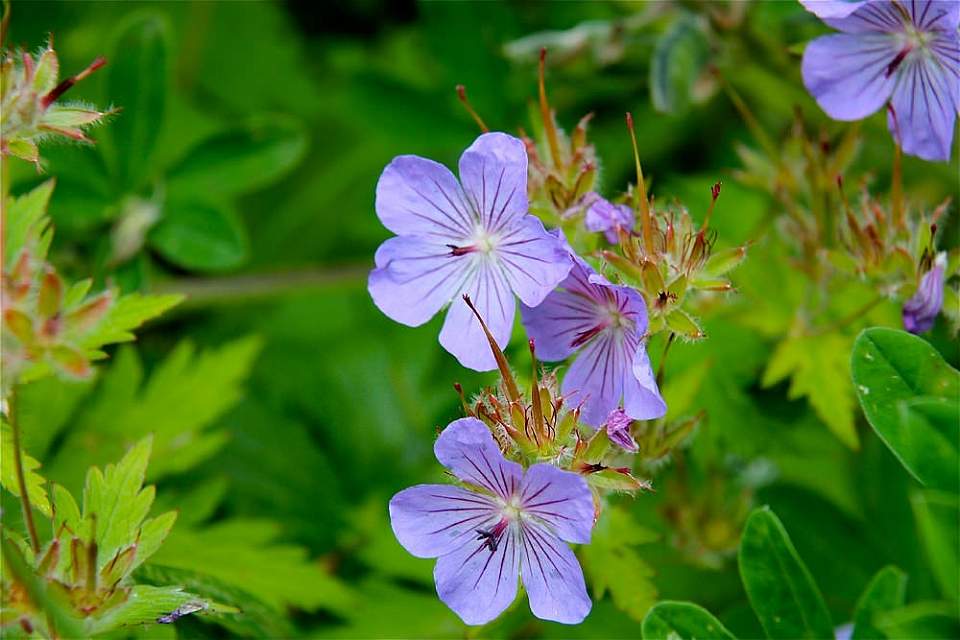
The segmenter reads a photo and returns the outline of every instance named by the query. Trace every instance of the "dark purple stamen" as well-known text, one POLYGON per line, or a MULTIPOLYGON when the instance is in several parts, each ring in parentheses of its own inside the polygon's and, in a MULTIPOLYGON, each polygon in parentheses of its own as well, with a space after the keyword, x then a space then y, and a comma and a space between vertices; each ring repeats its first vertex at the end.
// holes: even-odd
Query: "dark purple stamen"
POLYGON ((911 49, 910 47, 906 47, 898 53, 888 66, 886 72, 886 77, 890 77, 897 69, 901 64, 907 55, 910 53, 911 49))
POLYGON ((451 249, 450 256, 460 256, 468 254, 477 251, 476 246, 470 245, 462 247, 457 246, 452 244, 447 244, 446 246, 451 249))

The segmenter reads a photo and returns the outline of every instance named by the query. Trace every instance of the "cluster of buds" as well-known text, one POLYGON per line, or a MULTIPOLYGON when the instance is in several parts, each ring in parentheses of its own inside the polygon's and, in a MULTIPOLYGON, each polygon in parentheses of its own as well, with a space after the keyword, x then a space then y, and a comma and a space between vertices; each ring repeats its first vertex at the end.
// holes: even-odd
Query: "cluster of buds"
POLYGON ((712 200, 702 224, 697 224, 686 209, 679 205, 658 208, 654 199, 647 194, 634 133, 632 118, 628 112, 627 123, 632 138, 638 182, 624 197, 631 205, 631 214, 640 220, 640 230, 633 230, 633 224, 616 225, 617 247, 600 251, 601 257, 617 272, 622 280, 642 292, 647 302, 650 316, 648 332, 651 336, 664 330, 688 340, 698 340, 705 335, 698 322, 685 307, 692 294, 699 292, 726 292, 732 290, 732 284, 725 276, 745 259, 747 249, 745 245, 714 252, 716 234, 709 224, 722 185, 718 182, 711 189, 712 200))
POLYGON ((99 57, 80 73, 58 82, 59 64, 57 55, 50 44, 36 56, 20 51, 4 51, 0 71, 0 154, 14 156, 33 163, 39 167, 39 154, 38 143, 45 137, 59 136, 78 141, 89 142, 83 128, 99 123, 108 114, 81 104, 58 104, 57 100, 71 87, 104 65, 106 60, 99 57))
POLYGON ((505 456, 529 466, 538 462, 546 462, 558 467, 584 476, 597 498, 608 492, 634 492, 652 488, 649 482, 634 476, 631 466, 623 463, 628 455, 639 451, 630 431, 634 423, 629 418, 618 420, 616 410, 602 429, 585 428, 579 423, 580 407, 569 405, 561 394, 555 373, 543 373, 537 363, 535 341, 529 341, 532 362, 531 379, 528 393, 522 392, 506 358, 469 298, 463 298, 473 311, 486 335, 502 379, 497 388, 484 390, 471 401, 467 401, 459 384, 455 385, 466 415, 479 419, 489 427, 505 456))
POLYGON ((114 293, 107 291, 91 296, 87 296, 91 283, 88 279, 67 287, 61 277, 49 263, 35 257, 29 248, 24 248, 2 279, 3 324, 2 335, 3 376, 4 396, 13 383, 26 381, 45 372, 47 367, 69 378, 86 378, 92 373, 91 355, 86 347, 86 338, 95 331, 114 303, 114 293))

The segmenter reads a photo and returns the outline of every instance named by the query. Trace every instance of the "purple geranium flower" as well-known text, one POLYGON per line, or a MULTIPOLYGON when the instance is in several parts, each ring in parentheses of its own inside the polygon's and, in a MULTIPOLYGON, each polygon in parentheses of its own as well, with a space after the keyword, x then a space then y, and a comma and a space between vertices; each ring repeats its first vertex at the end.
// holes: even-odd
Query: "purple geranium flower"
POLYGON ((434 574, 438 596, 468 624, 477 625, 492 621, 514 601, 520 576, 527 591, 532 612, 541 619, 573 624, 581 622, 591 610, 581 567, 566 542, 589 543, 594 520, 594 504, 590 489, 583 477, 547 464, 534 464, 525 471, 519 464, 505 459, 487 427, 474 417, 453 421, 438 437, 434 449, 437 459, 467 486, 419 485, 401 491, 392 498, 389 507, 393 530, 399 542, 415 557, 437 558, 434 574))
POLYGON ((935 320, 941 309, 944 299, 944 279, 946 263, 946 253, 940 253, 929 271, 923 275, 917 290, 913 296, 903 304, 902 314, 904 326, 908 332, 917 334, 927 331, 933 327, 935 320))
POLYGON ((521 306, 522 320, 529 336, 535 340, 540 358, 549 361, 563 360, 575 352, 580 351, 563 380, 562 391, 582 403, 582 421, 593 426, 599 426, 609 414, 622 403, 627 415, 634 419, 653 419, 664 415, 667 407, 659 392, 644 345, 644 336, 648 324, 646 304, 638 292, 629 287, 614 285, 598 274, 580 258, 574 255, 574 265, 565 281, 537 307, 521 306))
POLYGON ((618 229, 622 228, 628 231, 632 230, 635 222, 635 218, 632 209, 625 205, 616 205, 594 193, 594 197, 585 215, 585 225, 588 230, 595 232, 604 232, 607 239, 611 244, 619 243, 618 229))
POLYGON ((638 445, 631 435, 630 428, 633 421, 621 407, 611 411, 606 420, 605 426, 609 440, 627 452, 634 453, 638 452, 638 445))
POLYGON ((805 85, 826 113, 836 120, 855 120, 870 116, 890 100, 888 125, 904 152, 929 160, 950 160, 954 126, 960 104, 960 37, 957 29, 960 22, 960 3, 955 0, 863 0, 852 2, 833 0, 800 0, 805 7, 842 33, 823 36, 809 43, 803 54, 802 72, 805 85))
POLYGON ((375 254, 376 268, 370 273, 368 289, 376 305, 389 317, 408 326, 421 326, 445 305, 453 301, 438 339, 464 366, 481 371, 497 367, 485 336, 469 308, 460 300, 461 294, 469 294, 501 348, 508 343, 515 313, 514 293, 524 303, 535 307, 566 275, 571 267, 568 255, 560 240, 546 232, 538 218, 527 214, 527 156, 523 142, 502 132, 481 135, 462 155, 459 162, 460 182, 442 164, 416 156, 398 156, 386 167, 379 180, 376 193, 376 211, 383 224, 398 236, 385 241, 375 254))

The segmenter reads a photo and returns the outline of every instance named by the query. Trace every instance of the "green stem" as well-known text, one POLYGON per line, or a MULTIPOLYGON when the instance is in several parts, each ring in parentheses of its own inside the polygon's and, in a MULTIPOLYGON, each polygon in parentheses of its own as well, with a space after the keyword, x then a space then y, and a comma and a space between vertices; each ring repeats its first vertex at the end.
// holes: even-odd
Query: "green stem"
POLYGON ((665 365, 670 348, 675 340, 676 334, 671 332, 665 345, 656 376, 656 380, 658 388, 662 387, 665 373, 665 365))
POLYGON ((32 548, 35 554, 40 554, 40 543, 33 517, 32 509, 22 459, 22 450, 19 421, 16 414, 16 388, 10 391, 7 407, 7 412, 12 432, 16 476, 20 495, 24 519, 26 524, 32 548))

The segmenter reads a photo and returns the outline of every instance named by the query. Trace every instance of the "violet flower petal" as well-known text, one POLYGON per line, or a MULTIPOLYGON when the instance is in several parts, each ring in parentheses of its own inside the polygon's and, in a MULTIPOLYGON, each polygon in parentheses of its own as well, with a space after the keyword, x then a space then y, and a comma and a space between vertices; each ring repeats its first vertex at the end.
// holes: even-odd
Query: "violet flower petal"
POLYGON ((546 525, 552 534, 567 542, 582 543, 589 543, 594 522, 595 507, 592 494, 584 478, 577 474, 559 469, 549 464, 542 463, 533 465, 526 470, 520 491, 520 508, 524 515, 529 515, 546 525))
POLYGON ((960 57, 953 59, 949 55, 960 56, 960 46, 955 43, 951 45, 945 38, 938 38, 945 50, 952 53, 936 58, 910 57, 903 62, 904 68, 893 91, 892 103, 893 111, 888 114, 888 127, 895 138, 899 135, 899 143, 905 153, 930 161, 946 161, 950 159, 954 136, 954 127, 960 102, 960 57))
POLYGON ((905 330, 916 334, 931 330, 944 302, 944 276, 946 259, 944 254, 940 254, 931 269, 924 274, 914 295, 903 305, 902 314, 905 330))
POLYGON ((621 448, 631 453, 638 451, 638 446, 630 432, 630 427, 633 421, 623 409, 618 408, 611 412, 606 419, 605 426, 608 437, 612 442, 621 448))
POLYGON ((592 604, 587 593, 582 570, 576 556, 568 546, 542 527, 528 522, 523 524, 520 540, 521 546, 520 555, 522 579, 528 595, 531 611, 539 618, 569 624, 576 624, 583 621, 591 609, 592 604))
POLYGON ((584 222, 587 229, 594 232, 604 232, 606 238, 612 245, 619 241, 616 228, 620 227, 628 231, 632 230, 635 222, 633 211, 630 207, 623 205, 616 205, 598 196, 588 208, 585 217, 584 222))
POLYGON ((517 595, 519 566, 517 532, 508 527, 500 534, 495 550, 491 551, 486 540, 473 540, 450 553, 439 557, 434 569, 434 575, 438 596, 448 606, 468 625, 481 625, 495 619, 511 604, 517 595))
POLYGON ((636 420, 647 420, 659 418, 665 415, 667 411, 667 405, 659 391, 646 349, 638 348, 635 353, 632 365, 632 376, 627 376, 624 383, 624 407, 628 415, 636 420))
MULTIPOLYGON (((501 270, 483 260, 471 265, 471 275, 465 287, 465 291, 479 312, 501 350, 508 344, 512 330, 516 309, 516 303, 501 270)), ((494 370, 497 366, 487 339, 477 318, 466 303, 458 295, 451 303, 439 337, 440 344, 465 367, 479 371, 494 370)))
POLYGON ((896 82, 896 78, 887 73, 890 62, 898 53, 898 45, 894 36, 887 34, 854 35, 844 34, 834 34, 821 37, 809 43, 804 51, 801 68, 804 84, 824 111, 832 118, 839 120, 857 120, 870 115, 880 109, 889 98, 896 82))
POLYGON ((468 417, 453 421, 439 436, 434 447, 435 457, 461 480, 484 489, 506 500, 520 486, 523 473, 522 465, 505 459, 487 426, 476 418, 468 417))
POLYGON ((821 19, 826 18, 841 18, 851 14, 861 6, 874 0, 800 0, 800 3, 809 11, 821 19))
POLYGON ((499 507, 488 497, 456 486, 430 484, 411 487, 396 494, 388 504, 392 528, 400 544, 412 555, 422 558, 433 558, 441 556, 460 548, 476 538, 476 530, 492 526, 499 518, 499 507))
POLYGON ((564 241, 547 232, 539 219, 530 215, 525 215, 503 231, 494 251, 497 265, 513 291, 524 305, 535 307, 565 279, 571 268, 572 262, 564 241))
POLYGON ((528 213, 527 180, 527 153, 523 142, 517 138, 500 132, 482 134, 461 156, 459 163, 460 180, 465 191, 473 202, 474 209, 480 213, 480 223, 487 232, 494 233, 516 221, 528 213))

